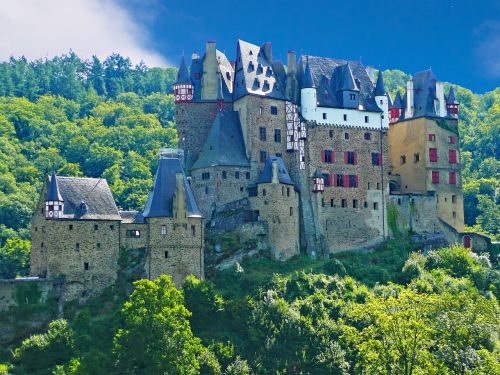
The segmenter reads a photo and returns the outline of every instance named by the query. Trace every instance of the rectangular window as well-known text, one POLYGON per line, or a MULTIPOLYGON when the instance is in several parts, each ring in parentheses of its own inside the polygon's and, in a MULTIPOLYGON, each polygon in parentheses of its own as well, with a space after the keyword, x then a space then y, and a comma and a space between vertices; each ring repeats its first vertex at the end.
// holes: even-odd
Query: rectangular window
POLYGON ((39 247, 43 248, 44 247, 44 243, 42 242, 41 241, 41 246, 39 247))
POLYGON ((377 152, 372 152, 372 165, 377 165, 377 166, 381 164, 381 154, 377 152))
POLYGON ((371 133, 367 132, 365 133, 364 134, 364 139, 367 140, 371 140, 371 133))
POLYGON ((164 251, 164 258, 167 259, 169 254, 168 251, 164 251))
POLYGON ((191 225, 191 232, 193 237, 196 236, 196 227, 193 225, 191 225))
POLYGON ((322 161, 325 163, 333 163, 334 161, 334 152, 331 150, 323 150, 322 153, 322 161))
POLYGON ((378 210, 378 202, 374 202, 373 204, 373 208, 374 210, 378 210))
POLYGON ((227 172, 226 171, 222 171, 222 177, 223 179, 227 179, 227 172))
POLYGON ((322 116, 322 117, 325 121, 327 118, 327 113, 323 113, 322 116))
POLYGON ((80 245, 81 244, 77 243, 75 245, 75 250, 78 251, 80 250, 80 245))
POLYGON ((353 199, 353 208, 358 208, 358 200, 357 199, 353 199))
POLYGON ((202 180, 209 180, 210 178, 210 173, 208 172, 203 172, 202 175, 202 180))
POLYGON ((110 230, 114 231, 113 230, 115 229, 114 225, 110 225, 110 230))
POLYGON ((98 231, 96 230, 98 230, 98 226, 96 223, 94 226, 94 230, 98 231))
POLYGON ((166 235, 167 233, 167 229, 166 225, 162 225, 161 228, 161 235, 166 235))
POLYGON ((340 187, 344 186, 344 176, 341 174, 337 174, 336 177, 336 186, 339 186, 340 187))
POLYGON ((454 136, 449 136, 449 143, 452 144, 456 144, 457 142, 457 138, 454 136))
POLYGON ((435 134, 429 134, 428 136, 428 140, 432 142, 436 141, 435 140, 435 134))
POLYGON ((99 250, 101 247, 101 243, 97 243, 96 245, 99 250))
POLYGON ((454 185, 456 185, 457 180, 456 177, 456 172, 454 172, 450 171, 449 174, 449 184, 454 185))
POLYGON ((246 172, 246 179, 250 179, 250 172, 246 172))
POLYGON ((281 129, 275 129, 274 132, 274 142, 277 143, 281 143, 281 129))
POLYGON ((401 156, 400 157, 400 164, 405 164, 406 162, 406 157, 407 156, 403 155, 401 156))
POLYGON ((89 270, 89 263, 88 262, 84 262, 84 270, 87 271, 89 270))
POLYGON ((450 149, 449 152, 449 163, 452 164, 456 164, 457 162, 457 154, 455 149, 450 149))
POLYGON ((432 183, 435 184, 439 184, 440 180, 439 175, 439 171, 432 171, 432 183))
POLYGON ((71 223, 68 227, 69 230, 73 230, 73 226, 71 223))
POLYGON ((457 196, 456 195, 452 195, 452 203, 457 203, 457 196))
POLYGON ((259 127, 259 139, 262 141, 266 141, 266 128, 264 127, 259 127))
POLYGON ((358 187, 358 176, 354 175, 349 175, 349 187, 358 187))
POLYGON ((240 179, 240 173, 241 172, 237 171, 235 173, 235 179, 240 179))
POLYGON ((260 161, 261 163, 265 163, 267 159, 267 152, 265 151, 260 151, 260 161))
POLYGON ((344 114, 343 116, 343 120, 346 121, 347 121, 347 114, 344 114))
POLYGON ((324 184, 325 187, 331 187, 332 185, 332 175, 331 175, 327 173, 323 173, 322 176, 323 176, 324 184))
POLYGON ((334 207, 334 199, 331 199, 330 202, 330 206, 333 207, 334 207))
POLYGON ((333 132, 334 134, 333 130, 329 130, 329 138, 333 138, 333 132))
POLYGON ((341 206, 342 208, 346 208, 347 206, 347 201, 346 199, 342 199, 341 202, 341 206))
POLYGON ((420 160, 420 158, 419 153, 415 153, 414 156, 414 163, 418 163, 420 160))
POLYGON ((369 116, 365 116, 365 123, 369 123, 369 116))
POLYGON ((131 238, 140 238, 140 232, 141 231, 133 229, 135 230, 127 230, 126 233, 126 237, 131 238))
POLYGON ((293 216, 293 207, 290 207, 290 216, 293 216))
POLYGON ((345 140, 348 140, 349 138, 349 133, 345 132, 344 136, 345 140))
POLYGON ((430 162, 437 162, 438 160, 438 155, 437 148, 430 148, 429 151, 429 158, 430 162))
POLYGON ((344 163, 346 164, 350 164, 354 165, 357 164, 357 152, 351 151, 347 151, 345 152, 344 153, 344 163))
POLYGON ((271 114, 273 115, 277 115, 278 113, 278 108, 275 106, 271 106, 270 109, 271 114))

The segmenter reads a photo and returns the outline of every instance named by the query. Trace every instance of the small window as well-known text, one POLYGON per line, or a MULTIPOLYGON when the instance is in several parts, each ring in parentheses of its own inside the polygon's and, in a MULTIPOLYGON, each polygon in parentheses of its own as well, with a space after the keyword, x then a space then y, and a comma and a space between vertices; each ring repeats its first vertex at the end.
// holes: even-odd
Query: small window
POLYGON ((457 214, 454 210, 453 212, 452 215, 453 213, 453 218, 456 218, 457 216, 457 214))
POLYGON ((250 172, 246 172, 246 179, 250 179, 250 172))
POLYGON ((374 210, 378 210, 379 209, 379 205, 378 202, 374 202, 373 204, 373 208, 374 210))
POLYGON ((84 262, 84 270, 87 271, 89 270, 89 263, 88 262, 84 262))
POLYGON ((372 152, 372 165, 376 165, 377 166, 381 164, 381 154, 377 152, 372 152))
POLYGON ((366 200, 364 203, 364 208, 368 208, 368 203, 366 200))
POLYGON ((364 117, 365 123, 369 123, 369 116, 366 116, 364 117))
POLYGON ((414 163, 418 163, 420 161, 420 157, 419 153, 415 153, 414 156, 414 163))
POLYGON ((293 207, 290 207, 290 216, 293 216, 293 207))
POLYGON ((78 251, 80 250, 80 245, 81 244, 77 243, 75 245, 75 250, 78 251))
POLYGON ((457 137, 453 136, 449 136, 449 143, 452 144, 456 144, 457 142, 457 137))
POLYGON ((36 233, 38 231, 38 227, 36 227, 34 229, 36 233))
POLYGON ((132 229, 134 230, 127 230, 126 232, 126 236, 129 238, 140 238, 140 231, 138 230, 132 229))
POLYGON ((330 202, 330 206, 333 207, 334 207, 334 199, 331 199, 330 202))
POLYGON ((400 157, 400 164, 405 164, 406 162, 406 157, 407 156, 403 155, 401 156, 400 157))
POLYGON ((273 115, 277 115, 278 113, 278 108, 275 106, 271 106, 270 109, 271 114, 273 115))
POLYGON ((365 132, 364 135, 364 139, 367 140, 371 140, 371 133, 367 132, 365 132))
POLYGON ((262 189, 262 196, 266 196, 266 189, 262 189))
POLYGON ((349 94, 350 98, 350 100, 356 100, 356 95, 354 94, 349 94))
POLYGON ((96 232, 99 228, 97 224, 94 225, 94 229, 96 232))
POLYGON ((349 138, 349 133, 345 132, 344 136, 345 140, 348 140, 349 138))
POLYGON ((438 153, 436 148, 430 148, 429 151, 429 158, 430 162, 437 162, 438 160, 438 153))
POLYGON ((266 141, 266 128, 264 127, 259 127, 259 139, 262 141, 266 141))
POLYGON ((237 171, 235 173, 235 179, 240 179, 240 173, 241 172, 237 171))
POLYGON ((353 208, 358 208, 358 200, 357 199, 353 199, 353 208))
POLYGON ((347 121, 347 114, 344 114, 343 116, 343 120, 346 121, 347 121))
POLYGON ((210 173, 208 172, 203 172, 202 175, 202 180, 209 180, 210 178, 210 173))
POLYGON ((328 187, 332 186, 331 175, 327 173, 323 173, 322 175, 324 187, 328 187))
POLYGON ((41 246, 39 247, 43 248, 44 247, 44 243, 42 242, 41 241, 41 246))
POLYGON ((222 177, 223 179, 227 179, 227 172, 226 171, 222 171, 222 177))
POLYGON ((344 186, 344 176, 341 174, 337 174, 336 177, 336 186, 340 186, 340 187, 344 186))
POLYGON ((205 188, 205 194, 208 195, 209 193, 209 189, 207 185, 205 188))
POLYGON ((69 230, 73 230, 73 226, 71 223, 68 227, 69 230))
POLYGON ((261 163, 265 163, 267 159, 267 152, 265 151, 260 151, 260 161, 261 163))
POLYGON ((166 235, 167 233, 167 229, 166 225, 162 225, 161 228, 161 235, 166 235))
POLYGON ((333 130, 329 130, 329 137, 332 138, 333 138, 333 134, 334 134, 333 130))
POLYGON ((290 197, 290 189, 291 188, 287 187, 287 197, 290 197))
POLYGON ((380 184, 381 183, 377 182, 376 189, 379 190, 380 190, 380 184))
POLYGON ((434 140, 436 139, 435 134, 429 134, 428 136, 428 140, 432 142, 436 141, 434 140))
POLYGON ((355 175, 349 175, 349 187, 358 187, 358 177, 355 175))
POLYGON ((333 163, 334 161, 334 152, 331 150, 323 150, 323 162, 326 163, 333 163))
POLYGON ((327 113, 323 113, 322 116, 322 117, 325 121, 327 118, 327 113))
POLYGON ((168 251, 164 251, 164 258, 167 259, 169 255, 169 252, 168 251))
POLYGON ((115 228, 115 226, 114 225, 110 225, 110 230, 112 230, 112 232, 115 228))
POLYGON ((347 201, 346 199, 342 199, 341 202, 341 206, 342 208, 346 208, 347 206, 347 201))
POLYGON ((457 196, 456 195, 452 195, 452 203, 457 203, 457 196))
POLYGON ((357 164, 357 153, 353 151, 349 151, 344 153, 344 160, 345 164, 349 164, 353 165, 357 164))
POLYGON ((456 172, 450 171, 449 174, 449 184, 454 185, 456 185, 457 181, 456 174, 456 172))
POLYGON ((439 171, 432 171, 432 183, 435 184, 439 184, 440 180, 439 171))
POLYGON ((274 132, 274 142, 277 143, 281 143, 281 129, 275 129, 274 132))
POLYGON ((100 249, 101 247, 101 243, 97 243, 96 245, 97 249, 100 249))
POLYGON ((196 236, 196 227, 193 225, 191 225, 191 232, 193 237, 196 236))

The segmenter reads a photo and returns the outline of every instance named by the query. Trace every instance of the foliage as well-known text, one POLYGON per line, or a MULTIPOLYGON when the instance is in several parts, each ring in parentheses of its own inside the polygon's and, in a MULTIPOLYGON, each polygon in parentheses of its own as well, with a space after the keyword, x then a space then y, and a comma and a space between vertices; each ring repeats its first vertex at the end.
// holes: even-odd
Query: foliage
POLYGON ((16 238, 9 238, 0 249, 0 279, 4 278, 5 279, 14 278, 17 276, 26 276, 29 272, 29 263, 30 245, 29 241, 16 238))

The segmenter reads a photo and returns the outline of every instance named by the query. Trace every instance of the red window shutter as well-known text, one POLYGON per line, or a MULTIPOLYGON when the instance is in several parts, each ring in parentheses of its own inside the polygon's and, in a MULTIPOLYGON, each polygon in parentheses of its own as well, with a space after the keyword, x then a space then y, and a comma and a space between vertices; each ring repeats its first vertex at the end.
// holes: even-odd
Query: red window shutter
POLYGON ((348 162, 348 152, 344 152, 344 163, 347 164, 348 162))
POLYGON ((437 149, 435 148, 430 148, 429 151, 429 156, 430 162, 437 162, 437 149))
POLYGON ((329 181, 329 186, 333 186, 333 182, 334 178, 333 180, 333 175, 331 174, 328 175, 329 181))
POLYGON ((435 184, 439 184, 439 171, 432 171, 432 183, 435 184))
POLYGON ((357 152, 354 152, 354 165, 358 164, 357 163, 357 152))
POLYGON ((382 165, 382 155, 380 152, 378 155, 378 165, 382 165))
POLYGON ((332 182, 332 186, 337 186, 337 175, 332 175, 333 180, 332 182))
POLYGON ((359 179, 357 175, 355 177, 355 187, 357 188, 359 184, 359 179))
POLYGON ((456 172, 449 172, 449 184, 455 185, 456 183, 456 172))
POLYGON ((451 149, 449 151, 449 163, 455 164, 457 162, 456 155, 456 150, 452 149, 451 149))
POLYGON ((349 175, 344 175, 344 181, 343 179, 344 187, 349 187, 349 175))
POLYGON ((322 150, 321 153, 321 158, 322 162, 325 162, 325 150, 322 150))
POLYGON ((332 149, 331 154, 331 162, 334 163, 335 163, 335 153, 332 149))

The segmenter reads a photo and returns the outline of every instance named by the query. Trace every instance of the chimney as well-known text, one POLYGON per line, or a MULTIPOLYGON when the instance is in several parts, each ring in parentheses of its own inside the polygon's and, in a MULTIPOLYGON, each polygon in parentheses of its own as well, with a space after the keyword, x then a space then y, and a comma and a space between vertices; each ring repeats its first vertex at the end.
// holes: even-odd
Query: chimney
POLYGON ((206 47, 205 51, 207 56, 213 54, 215 54, 216 45, 215 41, 210 40, 206 42, 206 47))
POLYGON ((446 105, 444 97, 444 85, 442 81, 436 81, 436 99, 438 100, 439 104, 439 113, 435 114, 440 117, 445 117, 446 115, 446 105))
POLYGON ((291 51, 288 51, 287 71, 289 73, 295 73, 296 71, 296 55, 295 51, 289 50, 291 51))
POLYGON ((175 176, 176 180, 176 190, 175 195, 173 201, 173 207, 174 217, 179 218, 177 219, 182 219, 187 217, 187 212, 185 204, 184 176, 182 172, 177 172, 175 176))
POLYGON ((272 183, 275 184, 279 183, 278 168, 278 163, 277 159, 273 159, 272 162, 272 183))
POLYGON ((265 42, 261 48, 261 49, 263 52, 266 59, 270 62, 272 62, 272 46, 270 42, 265 42))
POLYGON ((405 118, 409 118, 413 117, 414 111, 414 97, 413 84, 413 80, 409 80, 407 83, 407 101, 406 105, 405 118))

